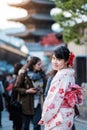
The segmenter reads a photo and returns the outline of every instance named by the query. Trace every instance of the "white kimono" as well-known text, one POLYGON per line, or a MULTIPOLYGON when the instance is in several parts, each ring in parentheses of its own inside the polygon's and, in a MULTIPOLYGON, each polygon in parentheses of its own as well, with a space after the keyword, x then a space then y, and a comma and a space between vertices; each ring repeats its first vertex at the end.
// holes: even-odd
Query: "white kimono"
POLYGON ((50 90, 49 88, 48 94, 46 98, 43 106, 42 117, 39 123, 39 124, 44 125, 45 125, 45 130, 71 130, 73 124, 74 114, 74 106, 76 103, 80 103, 81 105, 82 101, 82 94, 81 96, 82 93, 80 93, 79 99, 81 99, 80 101, 78 101, 77 96, 75 92, 73 93, 71 89, 76 86, 75 85, 74 70, 72 69, 64 69, 59 71, 58 71, 56 75, 54 77, 51 83, 50 90))

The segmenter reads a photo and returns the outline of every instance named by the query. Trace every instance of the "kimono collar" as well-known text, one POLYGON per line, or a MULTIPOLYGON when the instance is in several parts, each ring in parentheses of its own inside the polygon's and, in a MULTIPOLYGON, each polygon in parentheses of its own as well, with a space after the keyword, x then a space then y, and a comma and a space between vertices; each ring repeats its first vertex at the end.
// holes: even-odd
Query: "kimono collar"
POLYGON ((68 69, 62 69, 57 72, 57 75, 62 74, 75 75, 75 70, 71 68, 66 68, 68 69))

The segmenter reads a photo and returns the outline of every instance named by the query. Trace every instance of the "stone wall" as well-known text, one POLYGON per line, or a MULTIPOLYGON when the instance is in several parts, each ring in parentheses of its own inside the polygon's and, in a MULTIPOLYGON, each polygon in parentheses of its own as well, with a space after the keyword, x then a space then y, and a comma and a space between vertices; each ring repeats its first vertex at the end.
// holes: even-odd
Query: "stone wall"
POLYGON ((75 56, 81 55, 79 56, 83 55, 87 55, 87 44, 81 45, 77 45, 73 42, 71 42, 68 44, 68 47, 70 50, 71 51, 75 54, 75 56))

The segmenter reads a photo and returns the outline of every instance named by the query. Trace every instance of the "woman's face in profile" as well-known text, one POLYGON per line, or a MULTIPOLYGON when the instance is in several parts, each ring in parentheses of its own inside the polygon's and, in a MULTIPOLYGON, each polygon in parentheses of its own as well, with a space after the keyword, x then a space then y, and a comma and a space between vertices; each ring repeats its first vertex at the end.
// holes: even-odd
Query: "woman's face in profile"
POLYGON ((53 70, 58 70, 56 71, 67 68, 67 62, 64 61, 64 59, 59 59, 54 56, 56 55, 53 55, 52 58, 52 66, 53 70))
POLYGON ((42 66, 42 65, 41 61, 39 61, 33 66, 35 72, 36 71, 40 71, 42 66))

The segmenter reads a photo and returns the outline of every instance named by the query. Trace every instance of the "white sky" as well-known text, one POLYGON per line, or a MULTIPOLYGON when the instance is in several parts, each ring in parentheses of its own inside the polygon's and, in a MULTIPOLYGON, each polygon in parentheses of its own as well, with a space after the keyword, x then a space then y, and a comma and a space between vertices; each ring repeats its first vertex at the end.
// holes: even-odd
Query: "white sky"
POLYGON ((8 19, 13 18, 11 19, 15 18, 13 19, 18 18, 19 18, 27 16, 27 11, 23 9, 14 7, 8 6, 8 3, 13 3, 11 2, 18 3, 19 3, 23 1, 24 0, 0 0, 0 17, 1 15, 0 20, 0 30, 7 29, 11 27, 15 27, 13 28, 17 27, 18 27, 18 28, 23 26, 23 27, 25 26, 19 23, 13 22, 8 22, 8 19))

